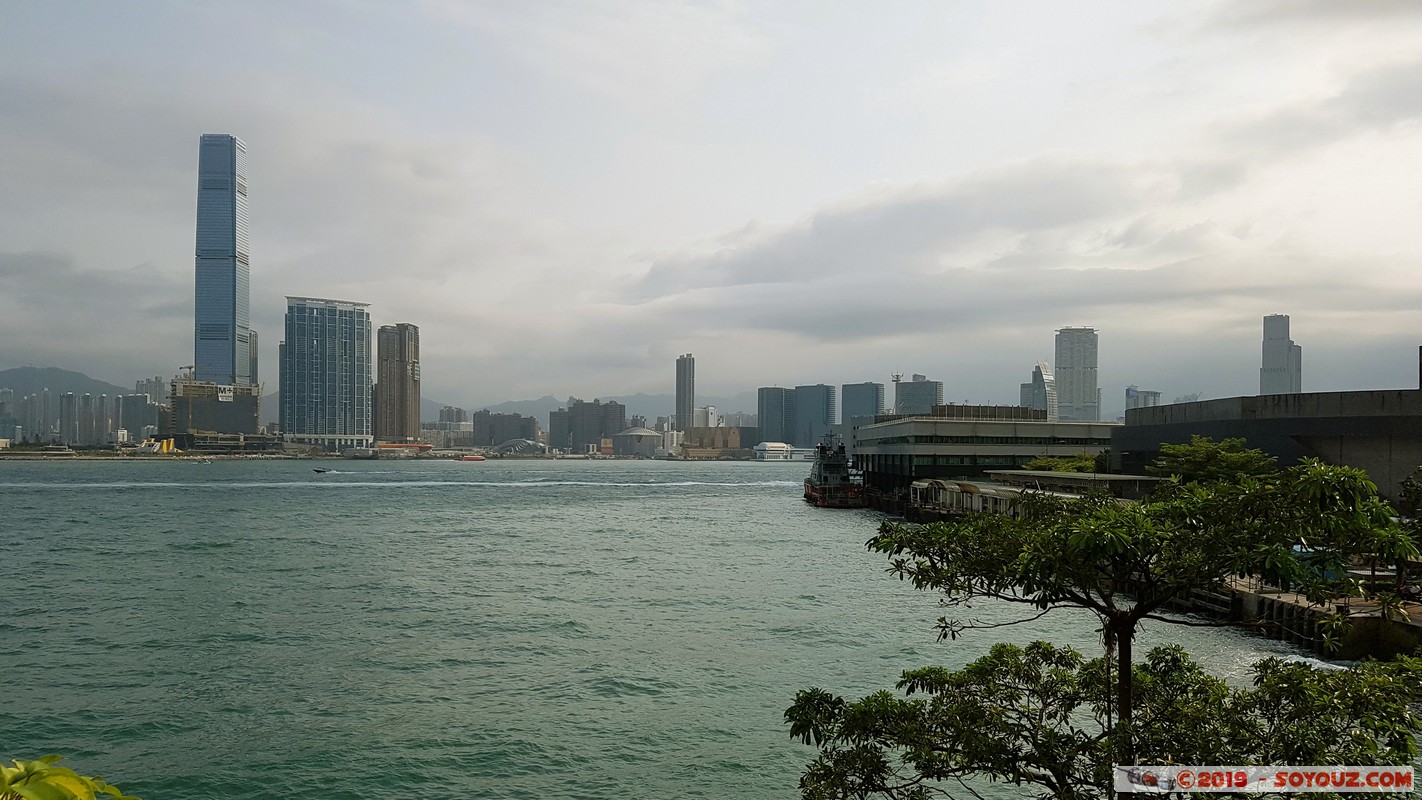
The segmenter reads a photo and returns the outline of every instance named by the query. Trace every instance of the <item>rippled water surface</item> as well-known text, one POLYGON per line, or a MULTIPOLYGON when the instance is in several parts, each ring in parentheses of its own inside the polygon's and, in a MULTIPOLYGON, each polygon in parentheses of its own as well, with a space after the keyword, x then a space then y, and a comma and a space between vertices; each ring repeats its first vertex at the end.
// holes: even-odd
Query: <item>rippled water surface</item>
MULTIPOLYGON (((199 798, 481 797, 500 798, 791 798, 812 749, 790 741, 782 717, 796 690, 816 685, 852 696, 891 686, 902 669, 933 663, 962 665, 999 640, 1047 639, 1096 648, 1091 619, 1067 614, 935 645, 936 600, 884 575, 885 560, 862 547, 881 517, 871 512, 812 509, 798 498, 806 465, 600 461, 316 462, 335 471, 317 475, 306 462, 157 462, 0 462, 0 758, 67 753, 66 764, 153 800, 199 798)), ((1144 645, 1181 640, 1215 672, 1237 678, 1278 644, 1233 632, 1148 628, 1144 645)), ((1011 613, 988 605, 983 617, 1011 613)))

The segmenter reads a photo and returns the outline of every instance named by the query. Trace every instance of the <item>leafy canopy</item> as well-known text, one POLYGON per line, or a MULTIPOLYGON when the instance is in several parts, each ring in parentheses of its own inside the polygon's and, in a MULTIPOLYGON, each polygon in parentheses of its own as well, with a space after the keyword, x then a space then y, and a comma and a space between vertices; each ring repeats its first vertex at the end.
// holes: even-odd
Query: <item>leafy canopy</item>
POLYGON ((1077 453, 1067 456, 1038 455, 1022 467, 1028 470, 1089 473, 1098 472, 1106 472, 1104 461, 1105 453, 1077 453))
MULTIPOLYGON (((805 800, 878 796, 919 800, 957 791, 976 795, 970 784, 991 781, 1038 789, 1038 796, 1072 800, 1109 795, 1114 737, 1122 734, 1109 713, 1113 688, 1106 659, 1086 660, 1078 651, 1038 642, 1022 647, 999 643, 988 655, 955 672, 937 666, 904 672, 896 687, 903 695, 882 691, 851 702, 818 689, 803 690, 785 715, 793 736, 821 750, 799 782, 805 800)), ((1416 737, 1422 726, 1411 704, 1422 697, 1422 659, 1364 663, 1355 670, 1323 670, 1270 658, 1256 665, 1253 689, 1235 689, 1205 672, 1177 646, 1153 649, 1142 664, 1134 665, 1133 729, 1141 763, 1214 764, 1410 764, 1418 752, 1416 737)))
POLYGON ((1232 481, 1242 477, 1264 477, 1278 473, 1277 459, 1259 450, 1247 448, 1243 438, 1227 438, 1217 442, 1209 437, 1194 435, 1189 444, 1162 444, 1159 457, 1145 470, 1152 475, 1165 477, 1176 476, 1183 482, 1201 482, 1232 481))

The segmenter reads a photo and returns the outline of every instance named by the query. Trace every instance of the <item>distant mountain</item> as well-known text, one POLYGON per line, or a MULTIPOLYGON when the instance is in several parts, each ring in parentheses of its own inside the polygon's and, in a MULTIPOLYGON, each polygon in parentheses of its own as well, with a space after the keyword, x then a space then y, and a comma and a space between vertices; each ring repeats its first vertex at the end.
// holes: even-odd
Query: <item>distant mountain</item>
POLYGON ((13 390, 17 398, 40 393, 47 387, 52 395, 67 393, 116 396, 134 393, 133 386, 122 387, 92 378, 84 374, 52 367, 22 367, 0 371, 0 389, 8 388, 13 390))

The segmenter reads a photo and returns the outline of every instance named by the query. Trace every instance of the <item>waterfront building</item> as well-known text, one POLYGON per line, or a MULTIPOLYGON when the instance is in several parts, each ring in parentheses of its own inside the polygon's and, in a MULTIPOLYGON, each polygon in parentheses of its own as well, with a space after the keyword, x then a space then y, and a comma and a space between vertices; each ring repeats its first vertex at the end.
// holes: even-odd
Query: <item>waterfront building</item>
MULTIPOLYGON (((569 411, 565 408, 549 411, 549 423, 547 439, 547 444, 550 449, 565 451, 570 449, 571 432, 569 411)), ((568 404, 572 403, 571 397, 568 404)))
POLYGON ((369 447, 373 443, 371 404, 371 326, 368 303, 301 297, 288 297, 284 341, 280 343, 280 422, 284 438, 290 442, 316 445, 332 450, 369 447))
POLYGON ((573 397, 567 410, 569 434, 568 451, 576 453, 601 452, 603 440, 627 429, 625 406, 617 401, 602 402, 596 399, 590 403, 573 397))
POLYGON ((628 457, 654 458, 662 445, 662 434, 644 427, 633 426, 611 436, 612 442, 613 455, 628 457))
POLYGON ((1262 365, 1260 371, 1260 395, 1301 393, 1301 347, 1290 338, 1290 316, 1275 314, 1263 317, 1262 365))
POLYGON ((796 423, 795 416, 794 396, 792 390, 781 387, 760 387, 757 392, 757 417, 763 441, 790 443, 793 437, 796 423))
POLYGON ((913 374, 910 381, 902 381, 899 375, 894 376, 895 394, 895 402, 894 413, 902 415, 929 414, 934 406, 943 404, 944 396, 942 381, 931 381, 923 374, 913 374))
POLYGON ((475 446, 484 447, 496 447, 512 440, 524 439, 538 441, 541 432, 534 417, 510 413, 492 413, 487 408, 473 413, 472 418, 475 446))
POLYGON ((883 383, 866 382, 862 383, 848 384, 841 385, 841 417, 846 424, 852 424, 852 420, 870 421, 878 415, 885 413, 885 387, 883 383))
POLYGON ((1135 385, 1129 385, 1125 391, 1126 404, 1124 408, 1128 409, 1151 407, 1160 405, 1161 393, 1158 391, 1138 389, 1135 385))
POLYGON ((1058 416, 1061 421, 1097 421, 1100 417, 1101 394, 1098 385, 1098 333, 1093 327, 1065 327, 1056 331, 1055 348, 1055 379, 1058 401, 1058 416))
POLYGON ((837 413, 836 392, 835 387, 823 384, 797 386, 794 390, 795 425, 792 443, 800 447, 814 447, 821 443, 825 436, 836 422, 837 413))
POLYGON ((460 422, 423 422, 421 428, 421 440, 432 445, 432 449, 439 450, 462 449, 471 449, 477 446, 475 439, 473 422, 468 421, 460 422))
POLYGON ((1161 443, 1186 444, 1195 434, 1216 439, 1241 438, 1250 446, 1278 458, 1279 467, 1291 466, 1305 458, 1319 458, 1328 463, 1364 469, 1386 498, 1398 498, 1401 482, 1422 463, 1422 389, 1273 394, 1224 398, 1126 410, 1125 425, 1112 432, 1111 453, 1113 471, 1143 472, 1159 457, 1161 443))
POLYGON ((247 166, 246 146, 239 138, 226 134, 203 134, 200 139, 195 256, 195 321, 194 380, 227 385, 251 385, 256 383, 256 350, 250 325, 250 283, 247 166))
POLYGON ((1059 403, 1054 375, 1051 366, 1045 362, 1039 362, 1034 368, 1030 382, 1020 384, 1020 405, 1027 408, 1044 411, 1048 420, 1059 420, 1059 403))
POLYGON ((259 414, 260 388, 252 385, 235 385, 185 379, 175 379, 171 382, 169 412, 165 419, 160 421, 160 429, 166 438, 184 435, 214 434, 236 436, 252 436, 260 433, 259 414))
POLYGON ((373 414, 374 420, 374 436, 379 441, 396 443, 418 441, 420 434, 420 406, 421 398, 420 379, 419 328, 411 323, 399 323, 380 327, 377 333, 377 359, 373 414))
POLYGON ((728 460, 732 459, 749 460, 754 456, 753 447, 760 442, 760 431, 753 427, 727 426, 693 428, 683 432, 680 453, 683 458, 703 460, 728 460))
POLYGON ((460 423, 469 421, 465 409, 460 407, 445 406, 440 409, 439 422, 446 423, 460 423))
POLYGON ((1098 453, 1111 447, 1115 423, 1047 421, 1045 412, 1013 406, 940 406, 936 416, 905 417, 858 428, 853 433, 854 464, 865 474, 866 486, 873 488, 879 497, 906 494, 912 482, 922 479, 982 476, 988 470, 1021 466, 1041 455, 1068 456, 1080 453, 1098 453))
POLYGON ((693 418, 695 406, 695 377, 694 358, 690 352, 677 358, 676 363, 675 408, 675 417, 674 426, 676 430, 681 431, 693 426, 693 418))

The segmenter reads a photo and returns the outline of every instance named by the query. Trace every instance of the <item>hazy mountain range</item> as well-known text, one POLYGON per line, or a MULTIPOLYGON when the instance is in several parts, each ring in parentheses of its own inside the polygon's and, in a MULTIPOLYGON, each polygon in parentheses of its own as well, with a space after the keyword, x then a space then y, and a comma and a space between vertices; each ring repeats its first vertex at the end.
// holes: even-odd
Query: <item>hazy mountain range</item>
MULTIPOLYGON (((72 393, 113 396, 134 393, 132 386, 124 387, 91 378, 81 373, 52 367, 21 367, 0 371, 0 388, 14 389, 16 399, 48 389, 53 394, 72 393)), ((470 413, 486 407, 494 413, 514 413, 535 417, 541 426, 547 427, 549 412, 567 406, 567 399, 544 396, 536 399, 508 401, 490 406, 463 406, 470 413)), ((639 394, 582 399, 616 400, 626 405, 628 417, 641 414, 653 423, 658 416, 671 416, 674 412, 675 394, 639 394)), ((745 412, 754 413, 756 409, 756 393, 752 391, 730 396, 697 396, 696 401, 699 406, 714 405, 722 413, 745 412)), ((278 395, 274 392, 262 397, 259 414, 263 423, 277 421, 279 414, 278 395)), ((460 405, 426 398, 421 402, 421 420, 438 421, 441 408, 447 405, 460 405)))

